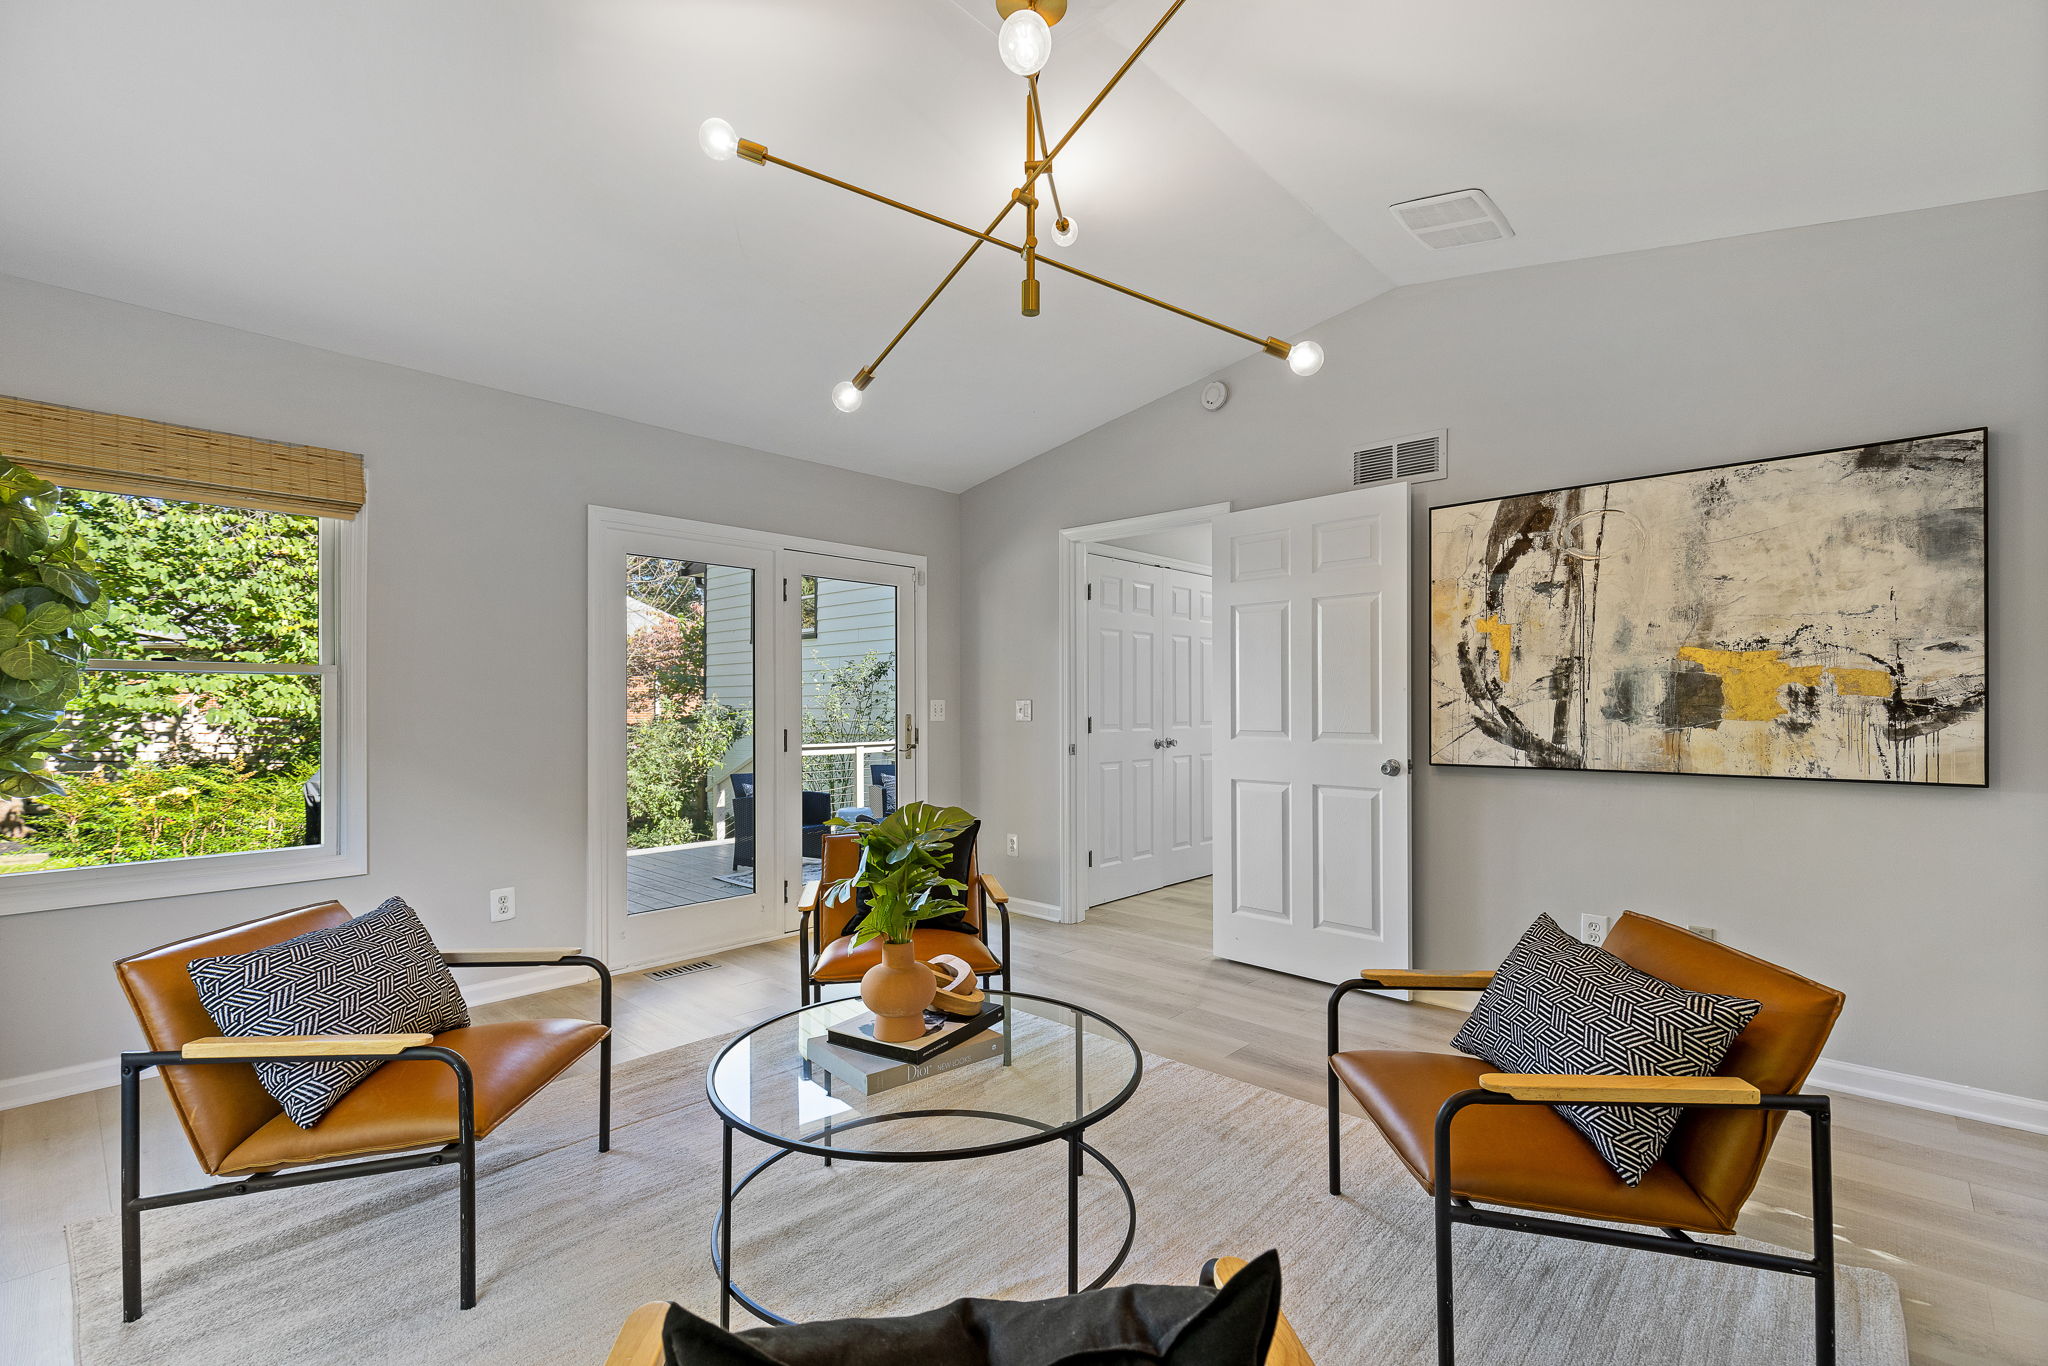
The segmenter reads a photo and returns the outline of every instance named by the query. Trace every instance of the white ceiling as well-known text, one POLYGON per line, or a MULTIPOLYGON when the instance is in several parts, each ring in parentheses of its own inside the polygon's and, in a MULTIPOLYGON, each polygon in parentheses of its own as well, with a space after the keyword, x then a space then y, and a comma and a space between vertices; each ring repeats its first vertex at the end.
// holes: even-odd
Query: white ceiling
MULTIPOLYGON (((991 0, 0 0, 0 271, 764 449, 951 489, 964 488, 1249 353, 1246 344, 1047 271, 1043 317, 1018 317, 1016 260, 986 249, 882 368, 859 415, 833 411, 828 389, 869 360, 956 257, 965 239, 780 170, 704 159, 694 129, 714 113, 782 155, 963 220, 985 223, 1020 176, 1021 86, 995 58, 991 0)), ((1061 159, 1060 189, 1083 229, 1073 262, 1257 333, 1290 337, 1397 284, 2037 190, 2048 184, 2048 7, 2039 0, 1720 0, 1707 5, 1603 0, 1192 0, 1061 159), (1488 189, 1518 230, 1512 241, 1432 253, 1405 237, 1387 203, 1471 186, 1488 189)), ((1165 6, 1166 0, 1074 0, 1042 82, 1055 137, 1165 6)))

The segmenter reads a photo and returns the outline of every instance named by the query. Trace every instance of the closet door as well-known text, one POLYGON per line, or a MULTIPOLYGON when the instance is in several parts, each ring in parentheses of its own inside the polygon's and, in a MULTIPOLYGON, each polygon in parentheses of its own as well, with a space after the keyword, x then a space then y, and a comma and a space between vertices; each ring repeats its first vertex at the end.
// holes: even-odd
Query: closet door
POLYGON ((1164 885, 1161 836, 1165 727, 1161 704, 1167 569, 1093 554, 1089 557, 1087 779, 1089 848, 1086 884, 1091 907, 1164 885))

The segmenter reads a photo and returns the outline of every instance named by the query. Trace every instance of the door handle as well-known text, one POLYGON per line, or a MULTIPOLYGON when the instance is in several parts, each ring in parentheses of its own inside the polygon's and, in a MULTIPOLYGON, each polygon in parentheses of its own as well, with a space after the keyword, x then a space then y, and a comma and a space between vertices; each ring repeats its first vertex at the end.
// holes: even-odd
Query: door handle
POLYGON ((1384 762, 1381 766, 1381 772, 1385 775, 1391 777, 1400 775, 1403 770, 1402 761, 1391 759, 1384 762))
POLYGON ((1179 743, 1177 739, 1172 738, 1168 738, 1162 741, 1163 747, 1168 748, 1177 747, 1179 743))
POLYGON ((1156 739, 1151 742, 1152 747, 1156 750, 1160 750, 1166 747, 1163 740, 1156 739))
POLYGON ((902 752, 906 756, 913 752, 919 743, 917 731, 915 727, 913 714, 905 713, 903 717, 903 731, 902 752))

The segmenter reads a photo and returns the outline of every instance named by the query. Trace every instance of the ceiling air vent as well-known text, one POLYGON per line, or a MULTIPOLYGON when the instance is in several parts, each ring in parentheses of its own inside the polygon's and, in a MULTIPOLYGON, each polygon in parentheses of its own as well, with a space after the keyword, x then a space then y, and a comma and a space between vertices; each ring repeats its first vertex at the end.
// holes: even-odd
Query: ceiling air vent
POLYGON ((1397 203, 1390 206, 1390 212, 1421 243, 1433 249, 1442 249, 1493 241, 1513 236, 1514 231, 1496 205, 1484 191, 1476 188, 1397 203))
POLYGON ((1359 486, 1399 481, 1422 482, 1444 478, 1447 474, 1447 430, 1409 436, 1372 445, 1355 451, 1352 457, 1352 485, 1359 486))

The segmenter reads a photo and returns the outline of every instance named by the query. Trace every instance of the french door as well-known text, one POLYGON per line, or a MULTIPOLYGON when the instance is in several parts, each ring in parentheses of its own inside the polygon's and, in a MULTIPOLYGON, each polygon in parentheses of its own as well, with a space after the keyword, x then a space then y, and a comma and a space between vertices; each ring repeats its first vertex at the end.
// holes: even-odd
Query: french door
POLYGON ((1409 585, 1409 490, 1397 484, 1228 514, 1213 522, 1217 626, 1216 842, 1212 937, 1216 956, 1322 981, 1337 982, 1369 966, 1406 967, 1410 962, 1409 585))
POLYGON ((593 508, 591 555, 591 934, 615 969, 646 967, 766 939, 795 928, 801 884, 816 875, 821 841, 833 816, 880 815, 916 794, 918 571, 912 566, 776 544, 772 537, 593 508))
POLYGON ((1210 686, 1214 596, 1208 575, 1104 554, 1088 555, 1086 771, 1084 784, 1087 900, 1090 907, 1209 874, 1213 839, 1210 686))

